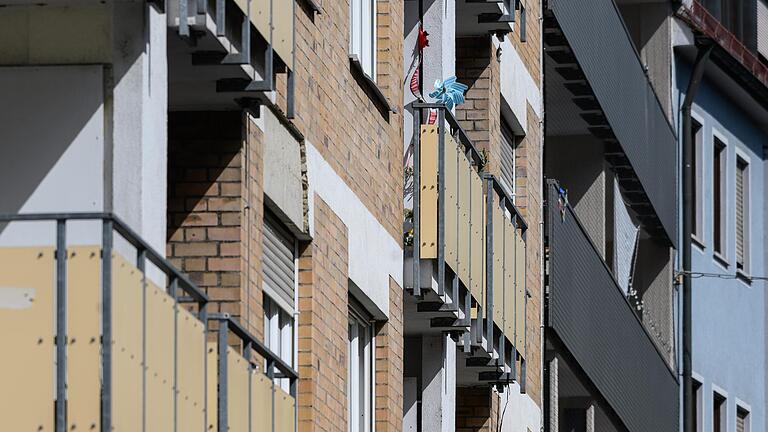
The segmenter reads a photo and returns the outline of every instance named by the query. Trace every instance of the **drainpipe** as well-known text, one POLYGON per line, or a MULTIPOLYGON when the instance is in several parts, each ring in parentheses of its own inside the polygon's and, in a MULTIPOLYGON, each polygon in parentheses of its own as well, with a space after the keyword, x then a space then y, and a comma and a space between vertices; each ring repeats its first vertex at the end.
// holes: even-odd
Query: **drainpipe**
POLYGON ((682 325, 683 343, 683 432, 693 432, 693 403, 692 362, 692 333, 691 264, 691 241, 693 220, 692 195, 693 178, 692 165, 693 145, 691 107, 703 76, 705 67, 714 45, 710 42, 705 45, 699 46, 697 55, 682 107, 683 139, 683 235, 682 251, 683 259, 683 321, 682 325))

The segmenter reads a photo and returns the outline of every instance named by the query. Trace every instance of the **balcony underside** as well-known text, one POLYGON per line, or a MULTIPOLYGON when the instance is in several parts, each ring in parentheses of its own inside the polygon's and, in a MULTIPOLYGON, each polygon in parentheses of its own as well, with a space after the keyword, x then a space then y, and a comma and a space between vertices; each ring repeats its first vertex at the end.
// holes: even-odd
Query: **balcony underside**
POLYGON ((623 22, 612 0, 599 0, 599 4, 589 8, 574 1, 550 1, 550 9, 545 12, 544 27, 547 118, 547 136, 593 135, 604 143, 606 160, 612 165, 626 197, 647 230, 664 238, 674 245, 677 237, 676 210, 676 139, 624 28, 623 22))

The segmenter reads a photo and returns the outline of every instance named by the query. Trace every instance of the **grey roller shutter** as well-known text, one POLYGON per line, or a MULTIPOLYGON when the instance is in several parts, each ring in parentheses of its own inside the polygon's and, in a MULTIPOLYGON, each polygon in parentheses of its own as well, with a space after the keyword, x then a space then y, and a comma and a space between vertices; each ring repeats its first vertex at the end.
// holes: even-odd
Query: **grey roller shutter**
POLYGON ((284 310, 292 314, 294 310, 295 286, 295 241, 292 235, 277 221, 275 217, 265 212, 263 236, 263 291, 268 295, 284 310))
POLYGON ((768 0, 757 0, 757 48, 759 52, 763 57, 768 58, 768 0))
POLYGON ((746 425, 746 420, 748 413, 747 411, 740 408, 737 409, 736 428, 736 432, 747 432, 746 425))
POLYGON ((745 183, 746 165, 740 159, 737 164, 736 183, 736 262, 738 268, 743 269, 745 260, 745 240, 744 236, 745 230, 745 183))
POLYGON ((504 128, 502 130, 501 160, 500 181, 510 195, 510 196, 514 196, 515 188, 515 137, 504 128))

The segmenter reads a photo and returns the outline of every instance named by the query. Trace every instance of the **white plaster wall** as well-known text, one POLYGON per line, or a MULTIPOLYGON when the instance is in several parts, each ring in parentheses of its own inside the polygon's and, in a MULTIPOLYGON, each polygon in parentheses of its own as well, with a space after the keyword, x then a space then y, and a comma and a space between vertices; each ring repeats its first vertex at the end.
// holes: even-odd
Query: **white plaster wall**
MULTIPOLYGON (((0 213, 34 213, 51 212, 102 211, 104 207, 104 127, 102 66, 54 66, 0 67, 0 167, 0 213)), ((54 224, 16 223, 1 231, 0 242, 4 245, 52 245, 55 240, 54 224)), ((79 224, 68 235, 73 242, 96 242, 99 232, 79 224)))
POLYGON ((378 221, 343 180, 324 159, 314 145, 306 141, 307 167, 309 183, 309 221, 310 235, 314 235, 314 199, 316 195, 323 199, 343 222, 348 229, 348 276, 361 290, 384 314, 384 318, 389 316, 389 276, 402 287, 403 281, 403 251, 399 244, 378 221))
MULTIPOLYGON (((496 48, 501 47, 500 68, 500 88, 502 98, 513 114, 512 118, 506 116, 507 121, 515 132, 523 134, 528 133, 527 114, 527 107, 529 103, 539 117, 542 118, 543 107, 542 103, 541 90, 537 84, 536 79, 529 74, 521 57, 507 37, 502 42, 494 35, 493 42, 496 48)), ((530 126, 538 129, 538 124, 530 126)))
POLYGON ((503 432, 537 432, 541 430, 541 410, 534 400, 527 394, 520 393, 520 388, 518 383, 512 383, 505 389, 504 393, 499 394, 494 391, 495 395, 499 395, 499 408, 501 412, 501 425, 500 430, 503 432))
POLYGON ((261 106, 259 117, 252 119, 267 139, 264 140, 263 153, 264 171, 263 175, 264 185, 264 193, 272 200, 297 228, 303 231, 304 225, 303 192, 302 188, 300 144, 280 122, 278 118, 267 107, 261 106))

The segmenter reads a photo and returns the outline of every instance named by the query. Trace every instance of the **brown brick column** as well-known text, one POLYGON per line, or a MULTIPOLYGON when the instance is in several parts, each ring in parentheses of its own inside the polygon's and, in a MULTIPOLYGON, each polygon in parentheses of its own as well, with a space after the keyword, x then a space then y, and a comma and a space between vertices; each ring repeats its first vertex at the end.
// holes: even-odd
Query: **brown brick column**
POLYGON ((376 374, 376 407, 376 429, 380 432, 394 432, 402 430, 403 414, 403 290, 395 281, 390 278, 390 319, 381 326, 376 336, 376 362, 375 366, 376 374))
POLYGON ((456 118, 479 150, 485 153, 487 160, 486 170, 496 175, 500 174, 501 125, 499 65, 495 58, 495 51, 490 36, 480 36, 478 37, 458 38, 456 42, 457 49, 456 68, 456 74, 458 81, 469 86, 465 96, 466 102, 456 107, 456 118))
POLYGON ((300 378, 299 383, 299 430, 303 432, 316 431, 347 431, 347 398, 346 394, 348 322, 348 274, 347 229, 339 218, 319 196, 315 196, 315 235, 312 244, 303 251, 299 260, 299 345, 298 361, 300 378))

